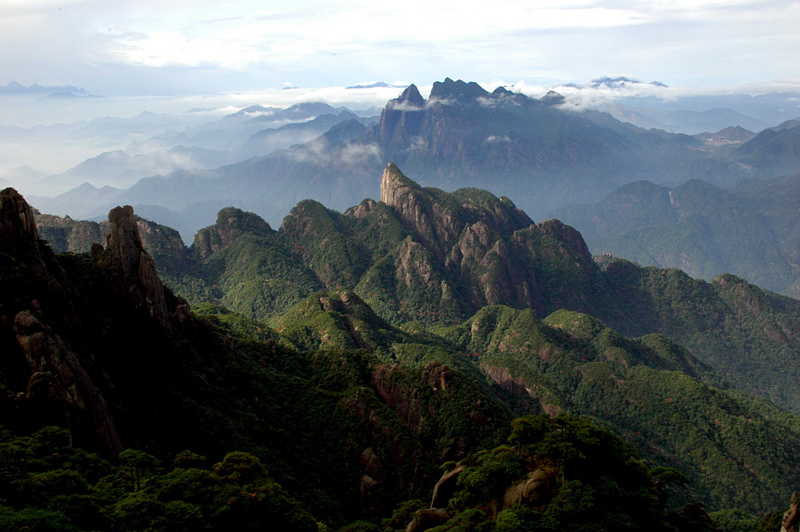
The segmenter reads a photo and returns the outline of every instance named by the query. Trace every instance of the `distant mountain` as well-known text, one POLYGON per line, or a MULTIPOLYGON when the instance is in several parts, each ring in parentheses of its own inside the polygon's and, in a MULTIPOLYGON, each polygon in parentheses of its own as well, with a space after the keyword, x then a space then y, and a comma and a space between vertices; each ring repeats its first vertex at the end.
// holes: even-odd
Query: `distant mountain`
POLYGON ((622 76, 618 77, 603 77, 594 79, 590 82, 590 86, 594 88, 607 87, 612 88, 623 87, 627 85, 638 85, 647 84, 659 87, 669 87, 665 84, 657 81, 646 83, 630 78, 622 76))
MULTIPOLYGON (((215 121, 188 128, 181 132, 162 135, 161 140, 169 145, 183 145, 218 150, 237 150, 252 136, 267 128, 276 128, 292 123, 302 123, 324 115, 336 116, 347 110, 343 108, 335 108, 323 102, 309 102, 293 105, 285 109, 255 105, 240 110, 215 121)), ((295 140, 283 147, 302 141, 295 140)))
POLYGON ((350 120, 359 119, 355 114, 345 110, 337 114, 322 114, 311 120, 304 122, 292 123, 273 129, 264 129, 252 135, 232 155, 233 160, 242 160, 256 156, 264 156, 280 149, 284 149, 296 144, 305 143, 323 134, 337 124, 350 120))
MULTIPOLYGON (((657 87, 638 85, 629 85, 625 87, 607 87, 596 89, 583 86, 574 87, 588 91, 590 96, 592 90, 618 90, 613 95, 614 103, 624 108, 631 109, 644 113, 652 111, 673 113, 689 111, 699 113, 714 109, 727 109, 769 125, 773 125, 796 117, 800 111, 797 101, 800 92, 772 92, 755 95, 744 93, 685 95, 680 95, 678 91, 671 91, 657 87)), ((607 95, 601 100, 608 101, 607 95)), ((720 129, 716 127, 708 130, 720 129)), ((762 128, 748 128, 758 130, 762 128)), ((734 124, 725 124, 725 127, 734 124)))
POLYGON ((87 182, 53 198, 37 198, 37 206, 44 212, 60 215, 69 215, 76 219, 88 218, 98 214, 98 205, 105 205, 121 194, 124 190, 107 186, 99 188, 87 182))
POLYGON ((198 148, 186 148, 182 146, 177 146, 165 151, 160 151, 132 156, 121 150, 101 153, 60 174, 54 175, 40 180, 40 184, 48 190, 70 190, 82 183, 88 182, 121 188, 129 187, 141 178, 171 172, 178 169, 207 168, 215 168, 228 161, 230 154, 223 152, 198 148))
POLYGON ((46 176, 48 174, 29 166, 22 166, 5 171, 0 174, 3 178, 14 181, 34 181, 46 176))
POLYGON ((13 81, 5 86, 0 86, 0 94, 42 94, 54 97, 91 97, 95 96, 81 88, 67 85, 45 85, 33 84, 29 86, 25 86, 13 81))
POLYGON ((608 113, 618 119, 646 129, 656 128, 675 133, 693 134, 699 134, 709 131, 716 131, 729 127, 736 126, 751 130, 759 131, 770 126, 769 122, 748 116, 729 108, 718 108, 699 111, 691 110, 668 110, 655 107, 635 107, 618 103, 598 105, 597 109, 608 113))
MULTIPOLYGON (((182 172, 140 182, 127 193, 125 201, 134 204, 160 205, 174 210, 183 208, 193 202, 225 198, 233 204, 259 213, 275 225, 300 200, 311 197, 337 209, 344 209, 363 198, 378 195, 373 177, 391 159, 418 177, 422 183, 450 190, 465 186, 483 186, 498 194, 516 197, 521 206, 532 213, 544 213, 550 208, 583 198, 587 200, 643 177, 674 185, 697 175, 716 183, 729 183, 759 174, 756 168, 746 168, 715 156, 716 149, 692 137, 642 130, 598 112, 572 113, 547 100, 540 101, 499 88, 490 93, 475 83, 449 80, 434 83, 429 99, 424 100, 415 86, 408 87, 400 97, 387 103, 379 123, 343 144, 338 142, 313 143, 202 174, 182 172)), ((262 118, 274 120, 274 114, 262 118)))
POLYGON ((761 169, 773 175, 789 175, 800 172, 800 120, 793 120, 784 123, 774 128, 764 130, 751 140, 734 151, 732 157, 744 164, 761 169))
POLYGON ((366 84, 361 84, 350 86, 344 87, 347 89, 360 89, 383 88, 404 88, 406 85, 398 85, 380 81, 366 84))
POLYGON ((555 212, 560 218, 580 229, 594 253, 608 253, 633 260, 644 265, 681 268, 694 277, 710 279, 728 271, 767 288, 793 296, 800 294, 800 257, 797 251, 800 235, 797 230, 800 220, 795 209, 799 176, 764 181, 751 181, 730 189, 721 189, 700 181, 691 181, 672 189, 645 182, 636 183, 622 187, 597 203, 571 206, 555 212))
POLYGON ((703 132, 694 136, 713 146, 726 146, 735 147, 749 141, 755 137, 756 133, 738 126, 729 126, 715 133, 703 132))

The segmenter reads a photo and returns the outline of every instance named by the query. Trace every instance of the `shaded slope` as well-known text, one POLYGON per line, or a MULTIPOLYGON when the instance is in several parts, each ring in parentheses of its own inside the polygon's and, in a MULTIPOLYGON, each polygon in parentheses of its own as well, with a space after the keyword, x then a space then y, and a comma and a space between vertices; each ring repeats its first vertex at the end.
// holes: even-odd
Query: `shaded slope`
POLYGON ((640 182, 622 187, 596 204, 576 205, 561 210, 556 214, 581 230, 595 254, 609 253, 647 265, 680 268, 695 277, 711 279, 723 273, 732 273, 769 289, 792 295, 800 270, 800 261, 796 252, 798 240, 795 184, 797 177, 760 181, 750 181, 725 191, 701 181, 691 181, 670 190, 648 182, 640 182))

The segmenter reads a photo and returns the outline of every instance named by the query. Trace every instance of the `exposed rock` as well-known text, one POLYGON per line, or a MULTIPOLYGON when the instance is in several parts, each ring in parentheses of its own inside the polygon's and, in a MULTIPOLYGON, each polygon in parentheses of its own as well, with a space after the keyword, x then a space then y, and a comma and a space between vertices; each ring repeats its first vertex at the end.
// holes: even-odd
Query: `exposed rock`
POLYGON ((433 258, 428 250, 422 245, 414 241, 411 237, 407 237, 400 245, 398 252, 396 263, 396 273, 398 280, 404 283, 406 287, 420 286, 429 289, 434 289, 438 283, 439 279, 433 263, 433 258))
POLYGON ((577 254, 585 260, 591 262, 592 256, 580 232, 558 220, 553 219, 535 225, 531 228, 542 234, 553 236, 565 249, 569 254, 577 254))
POLYGON ((536 386, 529 386, 521 376, 512 377, 509 369, 505 367, 490 366, 484 363, 481 368, 491 379, 501 387, 515 396, 519 397, 528 398, 534 401, 531 407, 532 411, 536 413, 542 412, 547 414, 553 416, 563 413, 564 409, 558 405, 543 402, 536 390, 536 386))
POLYGON ((385 365, 377 368, 373 374, 373 385, 376 392, 383 402, 396 412, 405 423, 418 431, 422 426, 423 422, 421 409, 423 406, 419 390, 408 390, 404 371, 397 366, 391 365, 385 365))
POLYGON ((30 366, 31 374, 27 389, 26 400, 44 403, 61 410, 61 421, 65 423, 72 434, 83 434, 89 429, 110 455, 117 455, 122 449, 112 417, 103 397, 95 387, 76 355, 58 335, 39 321, 34 315, 27 311, 16 314, 13 326, 17 342, 30 366))
POLYGON ((433 392, 448 390, 448 386, 452 381, 453 373, 447 365, 432 361, 426 364, 423 369, 422 377, 428 384, 433 392))
POLYGON ((350 215, 357 219, 363 219, 376 209, 377 203, 371 199, 367 199, 363 201, 357 206, 352 207, 345 212, 345 215, 350 215))
POLYGON ((109 214, 110 232, 107 238, 107 245, 103 256, 102 263, 120 276, 123 285, 122 289, 130 298, 135 307, 144 309, 162 325, 169 325, 169 319, 164 288, 157 273, 155 262, 152 257, 144 250, 132 206, 113 208, 109 214))
POLYGON ((361 459, 361 463, 370 478, 374 479, 381 476, 382 466, 380 460, 371 447, 369 447, 362 452, 361 459))
POLYGON ((22 196, 14 188, 6 188, 0 192, 0 238, 26 238, 34 241, 38 239, 38 235, 33 212, 31 208, 22 196))
POLYGON ((411 191, 420 190, 419 185, 404 175, 395 163, 389 163, 383 173, 380 190, 381 191, 380 200, 388 205, 399 209, 400 205, 399 198, 411 191))
POLYGON ((437 99, 442 100, 451 101, 455 100, 461 103, 468 103, 473 101, 478 98, 484 98, 489 96, 490 94, 478 84, 474 82, 465 82, 461 80, 454 81, 450 78, 445 78, 444 82, 434 82, 430 96, 431 100, 437 99))
POLYGON ((444 257, 445 253, 454 243, 464 224, 459 222, 454 209, 459 205, 448 205, 436 200, 430 193, 405 176, 394 163, 389 163, 384 172, 381 183, 381 201, 392 207, 406 226, 433 252, 440 258, 444 257))
POLYGON ((37 228, 42 239, 47 241, 56 253, 71 252, 86 252, 90 250, 93 244, 105 241, 105 236, 108 232, 108 225, 107 221, 101 224, 93 221, 75 220, 68 216, 62 217, 44 214, 38 214, 36 218, 37 228))
POLYGON ((204 259, 219 250, 226 247, 243 233, 248 232, 261 236, 265 236, 275 233, 267 222, 254 213, 246 212, 234 207, 229 207, 219 211, 215 225, 200 230, 195 236, 193 247, 194 251, 200 259, 204 259))
POLYGON ((519 480, 507 488, 503 497, 502 508, 509 508, 519 504, 523 504, 534 509, 541 509, 546 505, 547 499, 551 491, 551 480, 547 472, 542 469, 537 469, 528 473, 525 478, 519 480))
POLYGON ((445 523, 449 520, 450 515, 446 510, 438 508, 432 508, 434 509, 420 510, 415 513, 414 517, 407 527, 405 532, 421 532, 445 523))
MULTIPOLYGON (((100 222, 73 219, 68 216, 61 217, 39 213, 36 217, 37 229, 42 239, 47 241, 56 253, 70 252, 95 254, 103 249, 101 243, 105 242, 110 231, 110 223, 106 221, 100 222)), ((167 273, 184 272, 192 268, 190 253, 184 244, 178 231, 145 219, 136 217, 137 224, 143 247, 155 259, 160 270, 167 273)))
POLYGON ((467 467, 463 465, 459 465, 453 469, 446 472, 443 475, 434 487, 430 508, 442 508, 446 507, 448 502, 452 496, 457 490, 457 481, 458 477, 467 467))
POLYGON ((425 107, 425 101, 419 92, 416 86, 412 84, 396 99, 389 101, 382 112, 378 130, 378 135, 380 142, 388 144, 403 144, 419 133, 424 117, 422 112, 425 107))
POLYGON ((790 507, 784 514, 782 523, 781 532, 798 532, 800 529, 800 513, 798 510, 798 505, 800 505, 800 500, 797 493, 793 493, 792 500, 790 507))

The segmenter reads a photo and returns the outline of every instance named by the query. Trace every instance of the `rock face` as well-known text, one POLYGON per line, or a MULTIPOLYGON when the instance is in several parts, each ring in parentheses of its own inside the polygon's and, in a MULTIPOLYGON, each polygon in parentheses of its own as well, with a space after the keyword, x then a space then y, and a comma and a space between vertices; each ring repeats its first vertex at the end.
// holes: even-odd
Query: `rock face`
POLYGON ((784 515, 781 530, 781 532, 798 532, 800 529, 800 513, 798 510, 798 506, 800 503, 797 493, 793 493, 792 502, 790 507, 784 515))
POLYGON ((0 410, 10 415, 4 423, 24 426, 37 420, 67 427, 77 441, 112 455, 120 451, 121 447, 114 420, 103 396, 91 374, 94 361, 91 352, 78 356, 77 344, 84 347, 87 339, 78 315, 82 304, 81 297, 49 250, 40 242, 32 210, 22 196, 12 189, 0 191, 0 248, 2 252, 3 270, 0 276, 0 353, 0 381, 11 393, 0 405, 0 410), (14 257, 10 263, 5 258, 14 257))
POLYGON ((6 188, 0 192, 0 238, 25 238, 33 240, 38 239, 35 221, 32 209, 18 192, 12 188, 6 188))
POLYGON ((537 469, 528 473, 525 478, 519 480, 507 488, 503 498, 502 508, 510 508, 520 504, 537 509, 543 508, 546 504, 552 489, 551 480, 547 472, 542 469, 537 469))
POLYGON ((105 450, 112 455, 120 452, 122 448, 113 419, 103 396, 97 389, 75 354, 60 336, 43 324, 30 311, 23 311, 16 314, 13 327, 17 341, 30 367, 31 374, 24 399, 35 403, 46 404, 51 412, 50 420, 65 423, 71 433, 80 433, 94 432, 98 439, 105 444, 105 450))
POLYGON ((425 101, 419 92, 416 86, 412 84, 403 92, 399 98, 389 101, 382 113, 380 123, 378 127, 378 136, 381 142, 388 144, 401 144, 411 137, 418 134, 422 123, 425 101))
POLYGON ((104 265, 119 274, 124 290, 138 308, 144 309, 162 325, 169 325, 169 319, 164 288, 158 276, 154 259, 144 250, 132 206, 113 208, 109 214, 110 232, 107 238, 107 244, 102 261, 104 265))
POLYGON ((488 304, 507 304, 517 307, 528 307, 541 310, 549 305, 541 299, 541 286, 534 269, 526 259, 557 261, 566 254, 579 256, 584 265, 592 265, 589 250, 577 231, 556 221, 535 224, 507 198, 497 198, 487 192, 475 189, 462 189, 449 195, 435 189, 424 189, 404 175, 395 164, 390 163, 384 172, 381 184, 381 201, 390 207, 413 236, 402 242, 396 263, 397 279, 410 288, 414 285, 423 286, 452 296, 456 286, 468 286, 467 301, 469 307, 478 308, 488 304), (426 256, 425 250, 433 256, 426 256))
POLYGON ((457 490, 457 481, 459 474, 466 469, 466 465, 460 465, 446 472, 434 487, 432 499, 430 508, 441 508, 445 507, 450 499, 457 490))
POLYGON ((244 232, 250 232, 262 236, 266 236, 275 233, 268 223, 256 215, 233 207, 229 207, 221 210, 218 214, 216 225, 202 229, 196 234, 193 246, 194 251, 198 258, 204 259, 219 250, 229 245, 244 232))

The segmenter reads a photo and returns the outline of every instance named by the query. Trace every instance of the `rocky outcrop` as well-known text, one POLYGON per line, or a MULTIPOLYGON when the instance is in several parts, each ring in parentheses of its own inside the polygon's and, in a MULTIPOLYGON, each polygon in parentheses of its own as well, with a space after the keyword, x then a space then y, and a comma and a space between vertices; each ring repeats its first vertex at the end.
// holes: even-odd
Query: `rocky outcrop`
POLYGON ((511 304, 520 307, 529 307, 533 305, 531 285, 535 286, 535 280, 514 259, 505 241, 484 222, 480 221, 472 225, 466 227, 457 243, 448 253, 446 267, 455 271, 460 278, 469 280, 473 290, 471 304, 476 308, 501 303, 511 304))
POLYGON ((784 514, 781 528, 781 532, 798 532, 800 529, 800 513, 797 508, 800 504, 800 500, 797 493, 793 493, 792 500, 790 507, 784 514))
POLYGON ((130 299, 134 307, 145 310, 164 327, 170 324, 164 288, 157 273, 155 262, 152 257, 144 250, 132 206, 113 208, 109 214, 110 230, 107 240, 107 245, 100 262, 117 275, 120 281, 120 290, 130 299))
POLYGON ((502 508, 510 508, 521 504, 534 509, 541 511, 547 503, 552 490, 552 480, 546 471, 542 469, 537 469, 530 472, 523 478, 517 481, 507 488, 504 494, 502 502, 502 508))
POLYGON ((381 183, 381 201, 392 207, 403 222, 425 246, 441 258, 454 243, 463 226, 458 219, 456 211, 458 204, 449 205, 442 201, 437 201, 431 193, 403 175, 399 168, 393 163, 389 163, 384 172, 381 183))
POLYGON ((68 216, 61 217, 47 214, 38 214, 36 218, 36 224, 41 238, 47 241, 56 253, 72 252, 83 253, 90 251, 92 244, 104 242, 108 229, 108 223, 102 224, 96 222, 83 220, 75 220, 68 216))
POLYGON ((39 240, 33 211, 21 195, 14 188, 6 188, 0 192, 0 239, 11 238, 18 238, 33 241, 39 240))
MULTIPOLYGON (((560 406, 542 401, 541 394, 537 392, 536 386, 529 386, 523 377, 519 376, 513 377, 509 369, 505 367, 492 366, 487 364, 482 364, 481 369, 499 386, 513 395, 517 397, 529 398, 533 401, 531 410, 537 413, 543 412, 549 415, 553 416, 563 413, 564 409, 560 406)), ((542 358, 542 352, 538 355, 542 358)))
POLYGON ((445 78, 444 82, 434 82, 430 96, 430 100, 444 100, 451 103, 454 101, 461 103, 471 103, 480 98, 487 98, 491 95, 478 84, 474 82, 465 82, 459 79, 455 81, 450 78, 445 78))
POLYGON ((381 118, 378 128, 378 135, 380 142, 389 145, 396 144, 401 145, 419 133, 424 117, 422 112, 425 108, 425 101, 419 92, 416 86, 412 84, 396 99, 389 101, 382 112, 381 118))
POLYGON ((446 507, 449 500, 458 489, 457 483, 458 477, 467 467, 464 465, 459 465, 454 468, 444 473, 434 487, 430 508, 442 508, 446 507))
MULTIPOLYGON (((109 221, 98 222, 83 220, 74 220, 68 216, 62 217, 45 214, 36 214, 36 225, 41 239, 46 240, 55 253, 71 252, 76 253, 91 253, 94 246, 105 242, 110 231, 109 221)), ((143 247, 156 261, 159 271, 169 274, 191 271, 194 267, 189 251, 184 244, 179 232, 169 227, 136 216, 137 224, 143 247)))
POLYGON ((229 207, 219 211, 215 225, 200 230, 195 236, 193 247, 193 251, 199 259, 204 259, 221 249, 226 247, 239 237, 243 233, 248 232, 260 236, 268 236, 274 232, 267 222, 254 213, 246 212, 234 207, 229 207))
POLYGON ((592 256, 580 232, 558 220, 553 219, 535 225, 530 229, 541 235, 551 236, 554 241, 558 243, 558 246, 551 249, 542 249, 552 256, 574 255, 579 257, 587 263, 592 263, 592 256))
POLYGON ((116 456, 122 449, 113 419, 103 396, 97 389, 76 355, 58 334, 42 323, 30 311, 22 311, 15 316, 13 327, 17 341, 30 367, 31 374, 24 399, 35 404, 44 405, 49 412, 48 418, 52 421, 67 426, 71 434, 85 437, 86 433, 93 433, 95 437, 88 440, 99 441, 108 455, 116 456))
POLYGON ((377 368, 372 375, 373 386, 379 398, 395 412, 403 421, 407 425, 419 431, 424 423, 424 403, 421 399, 420 390, 416 389, 408 390, 405 371, 398 366, 390 365, 385 365, 377 368))
POLYGON ((85 304, 54 255, 38 240, 38 232, 32 210, 22 196, 11 188, 0 192, 0 249, 14 258, 11 263, 3 261, 0 297, 0 382, 10 392, 1 408, 9 408, 14 415, 3 422, 11 426, 38 428, 43 422, 67 427, 74 441, 113 456, 120 451, 121 447, 115 424, 103 394, 90 374, 93 366, 93 357, 86 345, 91 341, 78 315, 85 304))
POLYGON ((416 512, 412 520, 406 528, 406 532, 420 532, 443 524, 447 522, 451 516, 446 510, 439 508, 431 508, 433 509, 421 510, 416 512))

